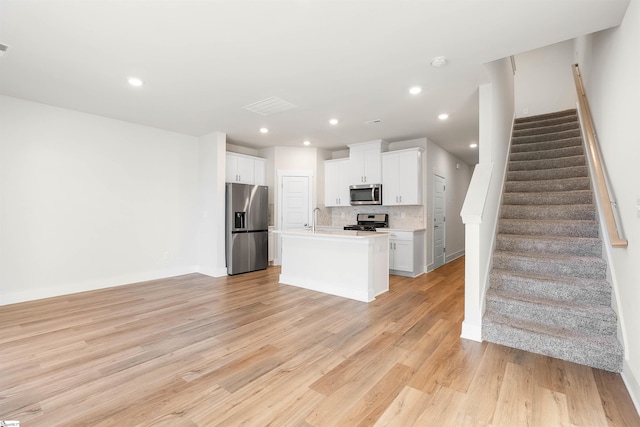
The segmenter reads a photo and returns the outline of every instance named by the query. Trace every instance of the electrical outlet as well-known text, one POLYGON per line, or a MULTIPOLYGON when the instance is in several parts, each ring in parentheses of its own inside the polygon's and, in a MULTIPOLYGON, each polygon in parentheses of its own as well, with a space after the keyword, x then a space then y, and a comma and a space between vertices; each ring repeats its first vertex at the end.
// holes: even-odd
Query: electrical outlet
POLYGON ((526 115, 530 114, 529 113, 529 109, 528 108, 524 108, 523 110, 523 114, 526 115))
POLYGON ((165 251, 163 255, 163 259, 166 260, 168 260, 170 256, 170 252, 169 251, 165 251))

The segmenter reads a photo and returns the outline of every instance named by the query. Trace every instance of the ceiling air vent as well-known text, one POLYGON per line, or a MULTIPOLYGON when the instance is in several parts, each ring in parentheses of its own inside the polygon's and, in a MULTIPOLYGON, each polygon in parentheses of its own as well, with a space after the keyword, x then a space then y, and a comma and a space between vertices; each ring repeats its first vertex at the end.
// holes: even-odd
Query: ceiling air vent
POLYGON ((263 116, 267 116, 289 110, 297 107, 297 106, 289 102, 279 98, 275 97, 271 97, 242 107, 247 110, 263 116))
POLYGON ((8 52, 9 46, 0 43, 0 57, 6 56, 8 52))
POLYGON ((383 121, 380 119, 375 119, 373 120, 372 120, 364 122, 364 124, 370 125, 375 124, 379 124, 383 121))

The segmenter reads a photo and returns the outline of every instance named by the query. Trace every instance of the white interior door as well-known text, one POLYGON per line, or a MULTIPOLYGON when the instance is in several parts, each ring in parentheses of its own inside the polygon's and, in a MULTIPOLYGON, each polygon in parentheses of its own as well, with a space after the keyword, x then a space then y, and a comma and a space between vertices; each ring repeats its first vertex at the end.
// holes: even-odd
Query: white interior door
MULTIPOLYGON (((279 229, 283 230, 307 227, 309 224, 310 176, 285 176, 281 176, 281 190, 279 200, 279 229)), ((275 264, 280 264, 281 254, 281 239, 277 238, 277 243, 275 264)))
POLYGON ((446 193, 445 178, 434 174, 434 181, 433 204, 434 209, 433 216, 434 220, 433 229, 433 254, 434 262, 433 269, 437 268, 441 266, 445 263, 445 254, 446 250, 445 246, 446 224, 445 219, 446 193))
POLYGON ((309 220, 309 178, 298 176, 284 176, 282 179, 282 229, 301 228, 308 226, 309 220))

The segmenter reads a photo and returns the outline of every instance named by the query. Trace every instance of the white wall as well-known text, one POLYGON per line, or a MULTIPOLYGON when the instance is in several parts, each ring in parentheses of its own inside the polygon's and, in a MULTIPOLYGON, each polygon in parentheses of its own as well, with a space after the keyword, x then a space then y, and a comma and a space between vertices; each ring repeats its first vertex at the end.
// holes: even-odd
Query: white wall
POLYGON ((273 148, 273 169, 275 182, 273 194, 275 205, 274 214, 276 217, 275 224, 277 224, 278 206, 277 206, 279 194, 277 182, 277 173, 284 170, 307 171, 312 174, 312 183, 311 206, 315 207, 317 205, 318 171, 319 162, 318 157, 318 149, 309 147, 292 147, 278 146, 273 148))
POLYGON ((575 108, 576 96, 571 66, 574 62, 573 55, 574 42, 571 40, 563 42, 520 54, 515 57, 517 70, 514 81, 515 89, 515 107, 516 117, 541 114, 575 108))
POLYGON ((226 154, 227 146, 225 133, 215 132, 199 138, 198 166, 199 224, 197 236, 198 242, 198 271, 209 276, 218 277, 226 275, 225 242, 225 184, 226 154))
POLYGON ((197 261, 198 185, 198 139, 193 137, 8 97, 0 95, 0 160, 1 170, 0 193, 2 200, 0 207, 0 305, 9 303, 175 275, 195 271, 197 261))
POLYGON ((640 138, 638 134, 637 124, 640 113, 638 102, 640 95, 640 12, 640 2, 632 0, 620 27, 594 34, 591 46, 582 46, 588 52, 578 52, 577 57, 593 56, 588 64, 580 64, 582 73, 587 75, 586 89, 605 166, 611 182, 625 236, 629 243, 628 249, 611 249, 613 263, 610 267, 615 275, 623 329, 626 340, 626 358, 623 377, 635 399, 636 407, 640 409, 640 334, 638 330, 640 323, 640 269, 637 264, 640 259, 640 218, 636 207, 640 202, 640 169, 637 164, 640 157, 640 138))
POLYGON ((445 263, 465 254, 465 232, 460 213, 472 174, 472 168, 433 142, 428 140, 426 155, 427 159, 426 178, 426 199, 425 203, 426 209, 426 266, 427 271, 433 270, 433 252, 433 188, 434 184, 433 175, 436 174, 445 178, 445 184, 446 204, 445 208, 446 226, 445 238, 446 256, 445 263))
POLYGON ((483 302, 487 286, 488 272, 490 268, 501 196, 502 192, 512 124, 514 113, 514 81, 510 62, 507 58, 486 64, 485 69, 490 83, 480 86, 479 147, 479 163, 475 168, 469 190, 461 214, 465 223, 465 317, 462 327, 462 338, 481 341, 481 319, 483 311, 483 302))

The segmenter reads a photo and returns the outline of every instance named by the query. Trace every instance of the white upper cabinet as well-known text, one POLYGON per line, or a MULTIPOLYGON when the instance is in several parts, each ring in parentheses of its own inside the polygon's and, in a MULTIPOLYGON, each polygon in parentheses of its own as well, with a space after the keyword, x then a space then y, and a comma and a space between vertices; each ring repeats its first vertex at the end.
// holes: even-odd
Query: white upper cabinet
POLYGON ((226 152, 226 182, 232 182, 248 184, 266 185, 266 160, 261 158, 234 153, 226 152))
POLYGON ((344 206, 350 206, 349 183, 350 159, 339 159, 337 160, 329 160, 325 161, 325 206, 329 207, 344 206))
POLYGON ((412 148, 410 149, 382 153, 382 181, 383 205, 393 206, 394 205, 422 205, 422 148, 412 148))
POLYGON ((349 159, 340 159, 338 160, 331 160, 325 161, 325 206, 350 206, 349 195, 349 174, 350 164, 349 159))
POLYGON ((381 153, 387 150, 389 144, 382 140, 368 142, 349 145, 350 151, 350 172, 349 185, 378 184, 382 183, 382 178, 381 153))

